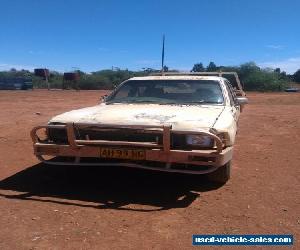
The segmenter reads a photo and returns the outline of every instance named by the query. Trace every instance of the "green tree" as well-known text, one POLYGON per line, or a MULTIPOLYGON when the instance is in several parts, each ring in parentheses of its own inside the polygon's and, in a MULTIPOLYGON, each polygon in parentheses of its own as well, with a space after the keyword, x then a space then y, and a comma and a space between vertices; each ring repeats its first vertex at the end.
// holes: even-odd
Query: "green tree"
POLYGON ((215 63, 214 62, 210 62, 206 69, 208 72, 214 72, 218 70, 218 69, 215 63))
POLYGON ((277 68, 273 71, 280 74, 281 73, 281 69, 279 68, 277 68))
POLYGON ((198 63, 194 64, 194 65, 191 71, 192 72, 204 72, 205 70, 205 69, 202 63, 198 63))
POLYGON ((298 83, 300 83, 300 69, 298 69, 293 75, 293 80, 298 83))
POLYGON ((240 67, 239 72, 241 76, 245 76, 256 72, 260 71, 260 67, 259 67, 254 63, 256 62, 249 62, 242 64, 240 67))
POLYGON ((74 73, 77 73, 80 77, 85 75, 85 72, 84 72, 80 70, 75 70, 74 73))
POLYGON ((290 80, 288 76, 285 71, 281 71, 279 75, 280 75, 280 79, 290 80))

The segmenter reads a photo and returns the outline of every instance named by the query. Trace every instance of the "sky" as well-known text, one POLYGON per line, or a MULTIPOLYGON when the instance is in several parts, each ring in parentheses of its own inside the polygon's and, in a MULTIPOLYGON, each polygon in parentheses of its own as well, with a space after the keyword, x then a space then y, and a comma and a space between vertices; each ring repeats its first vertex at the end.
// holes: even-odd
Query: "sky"
POLYGON ((1 13, 0 18, 0 70, 14 68, 31 70, 37 67, 44 67, 62 72, 78 69, 88 72, 115 67, 124 69, 137 70, 144 68, 160 68, 161 60, 162 34, 166 35, 165 52, 165 63, 170 69, 190 70, 195 63, 201 62, 205 65, 212 61, 219 65, 235 66, 245 62, 254 61, 261 67, 279 67, 289 73, 293 73, 300 68, 300 0, 192 0, 178 1, 153 0, 149 1, 139 0, 133 1, 109 0, 0 0, 1 13))

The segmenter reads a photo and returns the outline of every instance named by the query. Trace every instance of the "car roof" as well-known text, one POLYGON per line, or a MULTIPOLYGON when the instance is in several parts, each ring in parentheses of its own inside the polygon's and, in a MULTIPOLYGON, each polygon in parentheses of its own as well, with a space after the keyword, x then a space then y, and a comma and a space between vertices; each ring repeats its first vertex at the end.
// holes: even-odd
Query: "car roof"
POLYGON ((128 79, 131 80, 210 80, 219 81, 223 79, 224 81, 224 78, 223 77, 215 76, 205 76, 187 75, 173 76, 175 75, 171 76, 151 76, 135 77, 128 79))

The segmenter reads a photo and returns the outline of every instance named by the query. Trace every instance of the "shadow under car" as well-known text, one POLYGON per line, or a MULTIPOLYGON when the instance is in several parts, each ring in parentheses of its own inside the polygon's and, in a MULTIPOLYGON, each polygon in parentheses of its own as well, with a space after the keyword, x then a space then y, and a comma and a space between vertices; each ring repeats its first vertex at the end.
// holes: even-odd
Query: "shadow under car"
POLYGON ((40 163, 29 167, 1 181, 0 182, 0 195, 6 198, 12 199, 33 200, 43 202, 51 202, 68 205, 75 205, 85 207, 91 207, 105 209, 119 209, 139 211, 143 212, 188 207, 194 200, 200 196, 199 192, 203 192, 218 189, 220 185, 210 182, 203 175, 193 175, 173 173, 168 173, 128 168, 124 167, 107 167, 67 166, 63 165, 59 166, 53 166, 40 163), (9 190, 18 192, 18 194, 7 194, 2 190, 9 190), (130 206, 134 204, 134 208, 130 206))

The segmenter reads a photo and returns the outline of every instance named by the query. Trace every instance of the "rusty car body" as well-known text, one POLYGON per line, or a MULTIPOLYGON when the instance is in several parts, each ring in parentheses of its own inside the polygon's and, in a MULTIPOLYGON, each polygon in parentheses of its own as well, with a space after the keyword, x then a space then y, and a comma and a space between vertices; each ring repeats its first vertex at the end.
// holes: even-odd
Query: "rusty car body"
POLYGON ((32 129, 31 134, 35 155, 42 161, 48 164, 114 166, 121 166, 171 172, 177 172, 191 174, 208 174, 213 181, 226 182, 230 177, 230 164, 233 154, 233 147, 237 131, 238 121, 242 106, 248 102, 240 85, 234 89, 229 81, 221 76, 186 74, 170 74, 132 78, 122 83, 101 103, 95 106, 72 111, 53 117, 46 125, 38 126, 32 129), (56 156, 54 159, 46 160, 44 156, 56 156), (41 136, 41 131, 45 132, 46 136, 41 136))

